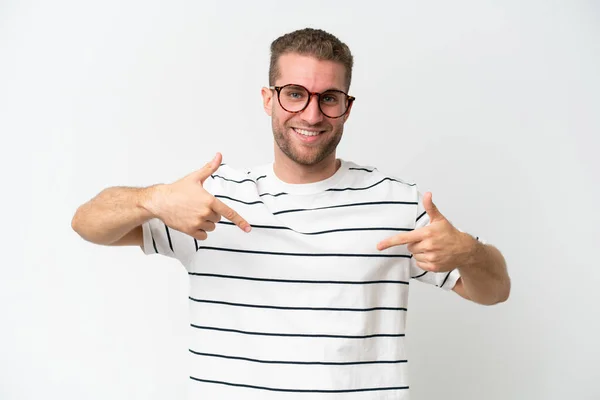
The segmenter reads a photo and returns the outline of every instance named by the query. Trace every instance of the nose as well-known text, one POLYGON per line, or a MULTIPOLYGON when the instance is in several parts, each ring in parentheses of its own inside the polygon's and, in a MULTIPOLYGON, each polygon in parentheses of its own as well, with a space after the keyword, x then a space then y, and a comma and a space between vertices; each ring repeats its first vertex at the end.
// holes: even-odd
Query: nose
POLYGON ((301 113, 301 118, 309 124, 311 125, 315 125, 323 120, 324 116, 319 107, 319 99, 317 95, 312 95, 307 106, 301 113))

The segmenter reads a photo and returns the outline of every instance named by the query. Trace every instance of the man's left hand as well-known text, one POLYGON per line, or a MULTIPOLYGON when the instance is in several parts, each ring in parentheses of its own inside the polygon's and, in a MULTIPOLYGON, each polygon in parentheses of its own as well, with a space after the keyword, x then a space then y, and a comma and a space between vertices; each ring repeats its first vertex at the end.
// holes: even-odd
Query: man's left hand
POLYGON ((432 202, 432 193, 426 192, 423 198, 423 204, 430 220, 429 225, 409 232, 399 234, 379 242, 377 246, 378 250, 383 250, 393 246, 402 245, 407 245, 407 249, 412 253, 418 267, 426 271, 439 272, 446 272, 467 264, 476 246, 477 242, 475 238, 458 230, 446 219, 432 202))

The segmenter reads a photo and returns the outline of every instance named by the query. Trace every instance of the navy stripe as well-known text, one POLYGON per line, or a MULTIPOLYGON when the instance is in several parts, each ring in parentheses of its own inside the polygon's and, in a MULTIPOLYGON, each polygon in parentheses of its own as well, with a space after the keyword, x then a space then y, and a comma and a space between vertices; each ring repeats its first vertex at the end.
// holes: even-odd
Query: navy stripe
POLYGON ((306 361, 286 361, 264 360, 241 357, 199 352, 189 349, 190 352, 196 355, 211 357, 215 357, 227 359, 246 361, 269 364, 305 365, 352 365, 375 364, 386 364, 407 363, 407 360, 385 360, 363 361, 335 362, 306 361))
POLYGON ((198 240, 194 238, 195 248, 197 252, 199 248, 198 244, 198 240))
POLYGON ((247 205, 262 204, 264 203, 261 201, 247 202, 233 198, 228 196, 220 195, 216 195, 213 197, 217 198, 221 198, 226 199, 237 202, 242 203, 247 205))
POLYGON ((359 335, 342 335, 320 334, 302 334, 282 333, 260 332, 252 332, 233 329, 204 326, 191 324, 191 326, 198 329, 213 330, 218 331, 244 334, 249 335, 269 336, 284 337, 299 337, 322 338, 334 338, 357 339, 363 339, 379 337, 404 337, 405 334, 396 333, 392 334, 381 334, 359 335))
POLYGON ((283 195, 288 195, 288 193, 282 192, 275 194, 267 193, 259 194, 260 197, 264 196, 268 196, 277 197, 283 195))
POLYGON ((439 286, 440 288, 443 287, 443 286, 446 282, 450 275, 450 273, 453 271, 449 271, 446 276, 441 285, 439 286))
POLYGON ((341 253, 297 253, 275 252, 236 249, 207 246, 199 246, 199 250, 211 250, 231 252, 252 254, 273 255, 291 256, 314 257, 355 257, 378 258, 412 258, 412 255, 400 254, 363 254, 341 253))
POLYGON ((411 279, 417 279, 425 275, 425 273, 426 275, 428 271, 426 271, 421 274, 417 276, 411 277, 411 279))
POLYGON ((240 181, 238 181, 226 178, 220 175, 212 174, 214 175, 210 175, 214 178, 218 178, 222 179, 226 181, 240 184, 246 182, 250 182, 255 183, 255 181, 251 179, 244 179, 240 181))
POLYGON ((396 390, 405 390, 409 388, 408 386, 390 387, 368 388, 350 389, 328 390, 322 390, 296 389, 274 388, 258 386, 243 384, 232 383, 228 382, 211 380, 202 379, 191 376, 190 375, 190 379, 200 382, 207 383, 219 384, 223 385, 256 389, 281 392, 310 393, 339 393, 360 392, 373 391, 396 390))
POLYGON ((363 281, 351 281, 311 280, 300 280, 282 279, 264 278, 241 276, 208 273, 188 272, 189 275, 194 276, 198 276, 218 278, 243 280, 267 282, 285 283, 302 284, 347 284, 351 285, 354 284, 358 285, 373 284, 396 284, 409 285, 410 282, 398 280, 385 280, 363 281))
POLYGON ((150 227, 150 232, 153 246, 155 251, 158 254, 159 253, 157 248, 155 240, 152 233, 152 229, 150 227))
MULTIPOLYGON (((276 215, 294 212, 307 211, 323 210, 325 209, 340 208, 357 206, 372 205, 398 204, 401 205, 418 205, 418 202, 394 201, 379 201, 375 202, 369 202, 353 203, 337 205, 303 209, 294 209, 284 210, 273 212, 273 215, 276 215)), ((261 204, 265 204, 259 200, 258 201, 248 202, 227 196, 218 194, 213 197, 226 199, 248 205, 261 204)), ((276 197, 277 196, 286 194, 288 193, 280 193, 275 195, 268 193, 264 193, 258 196, 263 196, 267 195, 276 197)))
POLYGON ((263 176, 258 176, 260 177, 256 178, 256 182, 257 181, 263 178, 266 178, 266 175, 261 175, 263 176))
POLYGON ((169 246, 172 252, 174 253, 174 251, 170 234, 168 226, 165 225, 166 234, 168 239, 169 246))
MULTIPOLYGON (((279 226, 263 225, 250 224, 253 229, 259 228, 263 229, 286 230, 292 231, 300 234, 307 235, 315 235, 338 232, 353 231, 412 231, 412 228, 379 227, 355 228, 348 228, 336 229, 314 232, 301 232, 288 227, 283 226, 279 226)), ((231 222, 225 221, 219 221, 218 224, 237 226, 237 225, 231 222)))
POLYGON ((360 188, 354 188, 350 187, 344 188, 330 188, 325 191, 345 191, 350 190, 352 191, 367 190, 376 186, 386 181, 391 181, 408 185, 409 186, 414 186, 417 184, 410 184, 391 178, 387 177, 369 186, 360 188))
POLYGON ((375 168, 371 170, 364 168, 354 168, 352 167, 347 169, 352 170, 358 170, 365 171, 371 173, 377 169, 375 168))
POLYGON ((417 223, 423 216, 427 214, 427 213, 425 210, 416 220, 417 223))
POLYGON ((369 202, 353 203, 337 205, 320 207, 307 209, 295 209, 278 211, 273 213, 273 215, 276 215, 293 212, 321 210, 335 208, 340 208, 357 206, 372 205, 396 204, 407 205, 416 205, 419 203, 415 202, 393 201, 379 201, 377 202, 369 202))
POLYGON ((264 305, 246 304, 229 302, 203 299, 196 299, 190 296, 189 299, 196 302, 203 303, 223 305, 242 307, 267 309, 288 310, 313 311, 339 311, 362 312, 381 310, 398 311, 407 311, 407 308, 397 307, 383 307, 361 308, 336 308, 314 307, 299 307, 277 306, 264 305))

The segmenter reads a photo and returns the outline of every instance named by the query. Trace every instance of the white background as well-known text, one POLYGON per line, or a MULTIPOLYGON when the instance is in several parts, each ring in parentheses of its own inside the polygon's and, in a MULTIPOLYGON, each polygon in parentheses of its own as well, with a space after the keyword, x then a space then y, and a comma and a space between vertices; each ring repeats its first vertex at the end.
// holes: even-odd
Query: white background
POLYGON ((308 26, 329 30, 349 45, 356 59, 351 94, 358 97, 337 155, 418 183, 423 191, 431 190, 439 209, 460 228, 481 236, 502 250, 508 262, 514 288, 509 302, 493 307, 480 306, 430 286, 412 284, 408 332, 412 399, 434 399, 599 399, 600 270, 596 251, 600 243, 598 159, 600 124, 600 5, 593 1, 336 1, 208 2, 192 1, 0 1, 0 129, 2 248, 0 287, 0 399, 183 399, 186 383, 187 274, 175 260, 146 256, 137 248, 107 248, 86 243, 69 228, 75 208, 109 185, 139 186, 172 181, 200 167, 220 150, 226 163, 243 168, 272 160, 271 123, 261 108, 260 87, 266 85, 270 42, 285 32, 308 26))

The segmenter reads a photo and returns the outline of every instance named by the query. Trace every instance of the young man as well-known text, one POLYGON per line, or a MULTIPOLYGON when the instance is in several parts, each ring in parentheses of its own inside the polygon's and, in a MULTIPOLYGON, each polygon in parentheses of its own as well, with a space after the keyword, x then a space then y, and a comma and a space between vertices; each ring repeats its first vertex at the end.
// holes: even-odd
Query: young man
POLYGON ((348 47, 332 35, 320 30, 304 29, 281 36, 271 44, 270 87, 261 89, 265 111, 271 117, 275 144, 274 163, 240 172, 223 164, 220 153, 203 168, 175 182, 144 188, 108 188, 78 209, 71 225, 84 239, 103 245, 140 245, 146 254, 161 254, 179 259, 190 275, 190 398, 213 399, 408 399, 408 381, 404 338, 409 282, 413 279, 432 284, 484 305, 506 301, 511 285, 500 251, 453 227, 433 203, 430 192, 422 196, 415 185, 336 157, 336 150, 355 99, 348 95, 353 59, 348 47))

